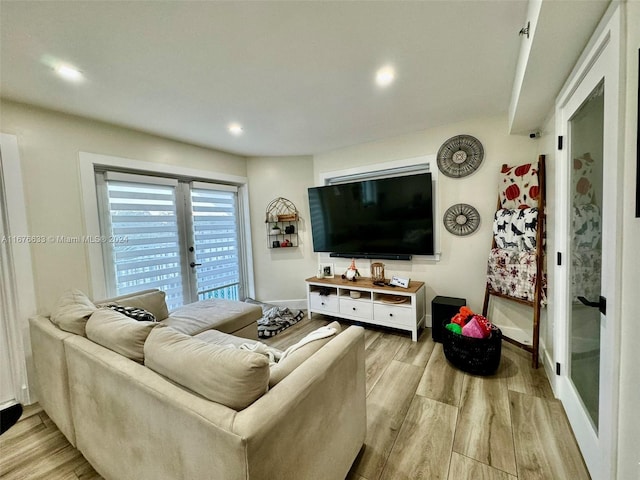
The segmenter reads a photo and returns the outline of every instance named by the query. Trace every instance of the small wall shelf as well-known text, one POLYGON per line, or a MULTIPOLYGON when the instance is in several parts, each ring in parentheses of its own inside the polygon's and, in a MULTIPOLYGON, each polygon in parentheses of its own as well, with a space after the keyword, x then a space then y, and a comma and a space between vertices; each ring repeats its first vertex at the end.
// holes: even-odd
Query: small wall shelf
POLYGON ((298 247, 299 243, 298 230, 298 211, 294 204, 289 200, 282 197, 278 197, 270 202, 266 209, 265 220, 267 244, 267 248, 283 248, 298 247))

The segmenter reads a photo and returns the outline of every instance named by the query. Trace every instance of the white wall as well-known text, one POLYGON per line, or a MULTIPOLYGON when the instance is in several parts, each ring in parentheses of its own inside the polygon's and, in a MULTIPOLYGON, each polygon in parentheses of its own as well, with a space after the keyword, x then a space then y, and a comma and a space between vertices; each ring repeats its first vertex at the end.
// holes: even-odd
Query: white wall
MULTIPOLYGON (((77 236, 85 234, 79 175, 79 152, 83 151, 186 167, 246 177, 246 160, 242 157, 203 148, 107 124, 9 101, 3 99, 0 105, 2 113, 0 131, 17 135, 22 167, 28 220, 29 232, 11 232, 15 235, 77 236)), ((90 274, 86 256, 86 246, 81 244, 48 244, 32 244, 32 255, 38 313, 48 313, 64 290, 75 286, 91 295, 90 274)))
POLYGON ((308 155, 298 157, 256 157, 247 159, 247 174, 249 182, 254 270, 256 289, 256 298, 261 301, 280 303, 289 307, 306 308, 306 287, 304 279, 315 275, 317 263, 312 244, 307 189, 313 185, 313 159, 308 155), (293 202, 299 211, 298 234, 299 247, 295 248, 268 248, 265 220, 266 207, 274 198, 283 197, 293 202))
POLYGON ((637 410, 640 403, 640 363, 638 359, 638 348, 640 344, 640 317, 638 311, 638 295, 640 291, 640 218, 635 218, 635 196, 640 193, 636 184, 636 148, 638 121, 638 50, 640 46, 640 2, 627 2, 627 46, 626 59, 622 59, 626 66, 625 135, 623 167, 624 181, 623 185, 622 240, 622 279, 620 329, 620 374, 617 477, 621 479, 640 478, 640 455, 637 442, 640 429, 640 415, 637 410))
MULTIPOLYGON (((437 262, 417 256, 411 262, 395 261, 384 261, 386 277, 395 274, 426 282, 428 312, 433 297, 440 295, 466 298, 469 306, 475 311, 481 311, 486 281, 486 264, 492 240, 492 222, 497 202, 499 173, 502 163, 517 164, 537 160, 538 140, 532 140, 525 136, 510 136, 507 132, 507 114, 496 117, 475 119, 381 141, 354 146, 314 156, 314 178, 318 185, 321 173, 365 166, 375 170, 375 164, 400 160, 437 153, 441 145, 450 137, 461 134, 468 134, 477 138, 484 146, 485 158, 479 169, 470 176, 460 179, 453 179, 440 174, 438 188, 440 217, 453 204, 468 203, 477 209, 481 217, 480 228, 471 236, 459 237, 449 234, 441 224, 441 260, 437 262)), ((512 303, 494 300, 495 307, 490 310, 491 319, 502 326, 514 324, 521 325, 531 332, 532 309, 512 303)), ((321 254, 320 260, 335 263, 338 274, 348 267, 349 259, 329 259, 321 254)), ((369 271, 370 260, 357 260, 356 264, 360 270, 369 271)))

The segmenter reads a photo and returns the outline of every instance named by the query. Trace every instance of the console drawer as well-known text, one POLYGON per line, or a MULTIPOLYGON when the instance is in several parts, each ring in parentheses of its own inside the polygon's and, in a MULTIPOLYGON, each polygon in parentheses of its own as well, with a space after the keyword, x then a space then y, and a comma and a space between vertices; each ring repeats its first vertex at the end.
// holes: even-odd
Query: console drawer
POLYGON ((374 318, 378 321, 390 324, 390 325, 396 325, 410 328, 415 327, 416 321, 413 311, 410 307, 406 307, 394 305, 379 304, 377 302, 373 307, 374 318))
POLYGON ((372 305, 370 301, 360 300, 354 300, 346 298, 340 298, 339 303, 339 308, 340 314, 353 317, 356 317, 368 320, 372 318, 372 305))
POLYGON ((339 310, 338 305, 338 299, 337 295, 331 295, 323 296, 316 292, 310 292, 309 297, 309 310, 320 312, 324 311, 329 312, 338 313, 339 310))

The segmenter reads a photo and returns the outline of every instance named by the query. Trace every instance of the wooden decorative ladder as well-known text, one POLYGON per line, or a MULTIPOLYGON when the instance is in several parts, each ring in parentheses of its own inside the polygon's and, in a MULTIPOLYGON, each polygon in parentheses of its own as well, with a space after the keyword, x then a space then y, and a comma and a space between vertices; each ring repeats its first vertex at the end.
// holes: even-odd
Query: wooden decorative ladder
MULTIPOLYGON (((538 207, 535 254, 536 264, 535 269, 536 273, 533 288, 533 300, 516 297, 504 292, 494 290, 488 280, 486 286, 483 307, 483 315, 487 316, 488 309, 491 297, 496 297, 512 301, 532 307, 533 311, 532 340, 531 346, 504 335, 503 339, 531 353, 532 357, 532 368, 539 368, 539 338, 541 306, 542 302, 545 253, 544 239, 545 221, 545 201, 546 197, 545 178, 545 155, 540 155, 538 159, 538 180, 539 190, 536 203, 527 207, 538 207)), ((493 234, 491 250, 498 248, 496 238, 493 234)), ((498 199, 497 210, 503 209, 500 193, 498 199)), ((505 164, 502 169, 503 172, 510 167, 505 164)))

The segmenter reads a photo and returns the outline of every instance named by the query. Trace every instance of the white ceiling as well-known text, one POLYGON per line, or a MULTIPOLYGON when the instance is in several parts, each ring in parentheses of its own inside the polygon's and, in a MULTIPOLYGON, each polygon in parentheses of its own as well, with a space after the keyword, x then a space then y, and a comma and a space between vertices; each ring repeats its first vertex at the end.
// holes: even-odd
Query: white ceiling
POLYGON ((508 110, 521 40, 517 33, 526 23, 527 2, 518 0, 487 1, 337 2, 311 1, 285 2, 167 1, 2 2, 0 10, 0 94, 6 98, 92 118, 246 156, 312 154, 473 118, 503 113, 508 110), (51 66, 58 60, 76 65, 87 77, 80 85, 66 82, 55 75, 51 66), (373 79, 376 70, 387 63, 397 70, 396 82, 384 90, 376 86, 373 79), (226 126, 233 121, 243 124, 243 135, 232 136, 226 126))

